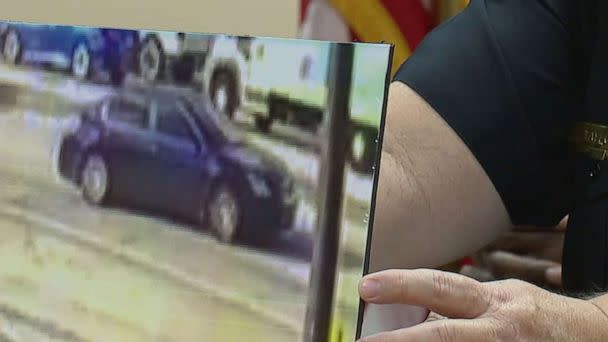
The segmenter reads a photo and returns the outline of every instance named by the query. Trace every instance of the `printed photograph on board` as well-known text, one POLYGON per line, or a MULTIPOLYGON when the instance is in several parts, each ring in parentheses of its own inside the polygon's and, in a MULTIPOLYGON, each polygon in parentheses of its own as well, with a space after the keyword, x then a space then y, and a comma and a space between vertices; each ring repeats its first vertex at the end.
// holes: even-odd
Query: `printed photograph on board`
MULTIPOLYGON (((324 126, 328 117, 328 80, 332 42, 145 30, 53 25, 0 21, 0 292, 0 339, 19 341, 293 341, 302 340, 318 216, 324 209, 317 206, 323 162, 324 126)), ((381 125, 390 61, 391 45, 355 43, 348 132, 335 311, 332 327, 334 341, 353 341, 359 308, 357 285, 363 271, 381 125)))

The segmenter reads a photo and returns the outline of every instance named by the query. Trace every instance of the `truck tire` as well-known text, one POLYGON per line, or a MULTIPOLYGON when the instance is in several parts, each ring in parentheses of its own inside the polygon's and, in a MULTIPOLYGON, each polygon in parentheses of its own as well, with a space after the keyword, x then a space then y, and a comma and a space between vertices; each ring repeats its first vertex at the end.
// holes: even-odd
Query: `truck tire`
POLYGON ((4 59, 8 64, 15 65, 20 64, 22 55, 22 43, 21 38, 16 30, 11 28, 7 32, 3 43, 2 50, 2 54, 4 59))
POLYGON ((258 130, 264 133, 269 133, 272 125, 273 120, 271 118, 262 116, 256 116, 255 119, 255 125, 258 130))
POLYGON ((318 132, 323 120, 323 113, 321 110, 314 108, 308 108, 299 106, 292 109, 291 119, 291 123, 301 128, 311 132, 318 132))
POLYGON ((166 57, 162 46, 159 40, 153 36, 149 36, 141 44, 138 55, 138 67, 140 76, 147 82, 154 82, 163 78, 166 64, 166 57))
POLYGON ((376 157, 377 145, 376 140, 377 134, 376 130, 362 127, 354 127, 349 146, 349 157, 351 167, 354 171, 366 174, 372 174, 374 170, 374 166, 377 158, 376 157))
POLYGON ((219 113, 227 116, 228 118, 233 119, 235 115, 238 105, 237 86, 235 77, 230 73, 226 71, 219 71, 213 76, 209 90, 212 103, 214 107, 219 113))
POLYGON ((72 54, 70 64, 70 73, 77 79, 81 81, 90 79, 93 73, 93 65, 92 60, 91 51, 87 43, 83 41, 79 41, 72 49, 72 54))

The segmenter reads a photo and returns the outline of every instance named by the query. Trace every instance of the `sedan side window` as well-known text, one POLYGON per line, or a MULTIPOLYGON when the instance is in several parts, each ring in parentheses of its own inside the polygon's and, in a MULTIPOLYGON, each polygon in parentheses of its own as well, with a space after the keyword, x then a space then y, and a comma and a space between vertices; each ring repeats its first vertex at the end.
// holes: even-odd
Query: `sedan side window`
POLYGON ((186 120, 182 116, 178 114, 174 114, 160 113, 158 120, 157 128, 159 132, 165 135, 183 140, 187 140, 193 143, 195 142, 189 126, 186 120))
POLYGON ((111 121, 132 126, 139 128, 144 128, 147 126, 147 122, 146 118, 147 116, 146 107, 140 104, 122 99, 121 100, 113 101, 111 104, 110 109, 108 115, 108 119, 111 121))

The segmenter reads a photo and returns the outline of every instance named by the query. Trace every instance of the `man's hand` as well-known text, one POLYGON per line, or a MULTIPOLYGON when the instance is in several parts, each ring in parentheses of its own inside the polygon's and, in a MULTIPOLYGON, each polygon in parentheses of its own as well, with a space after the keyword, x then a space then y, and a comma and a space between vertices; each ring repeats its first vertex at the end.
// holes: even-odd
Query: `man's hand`
MULTIPOLYGON (((561 289, 561 260, 563 245, 564 233, 549 231, 547 232, 510 232, 484 250, 477 254, 475 258, 478 267, 489 272, 492 280, 509 279, 513 278, 523 280, 545 288, 561 289)), ((469 269, 463 268, 460 273, 473 277, 479 280, 488 280, 478 277, 469 269)))
POLYGON ((567 224, 567 217, 560 224, 553 229, 529 227, 519 227, 512 231, 506 233, 500 238, 485 248, 474 256, 475 266, 465 266, 457 272, 476 279, 482 281, 509 279, 513 278, 532 283, 543 288, 556 289, 561 289, 562 285, 561 278, 561 265, 565 231, 567 224))
POLYGON ((432 270, 388 270, 366 276, 360 284, 360 295, 365 302, 376 304, 407 304, 425 307, 447 319, 428 321, 410 328, 383 333, 364 338, 359 341, 374 342, 428 341, 434 342, 516 341, 608 341, 608 319, 597 306, 588 301, 570 298, 554 294, 528 283, 516 280, 481 283, 462 275, 432 270))

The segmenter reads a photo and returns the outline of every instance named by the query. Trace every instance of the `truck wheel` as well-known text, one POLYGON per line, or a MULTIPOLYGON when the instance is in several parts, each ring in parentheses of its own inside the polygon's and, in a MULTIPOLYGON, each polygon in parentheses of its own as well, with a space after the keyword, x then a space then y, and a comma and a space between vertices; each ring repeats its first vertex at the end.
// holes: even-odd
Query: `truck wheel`
POLYGON ((4 59, 7 63, 15 65, 20 63, 22 54, 22 47, 21 40, 18 34, 14 29, 10 29, 6 35, 4 43, 3 48, 2 54, 4 59))
POLYGON ((159 41, 153 37, 148 37, 142 44, 138 56, 138 63, 140 75, 145 81, 152 82, 160 80, 163 76, 163 72, 165 67, 166 59, 163 49, 159 41))
POLYGON ((89 48, 86 43, 80 42, 74 47, 72 55, 70 70, 73 76, 77 79, 83 81, 89 79, 91 75, 92 69, 92 62, 91 53, 89 48))
POLYGON ((234 118, 237 107, 237 92, 235 79, 227 72, 220 72, 214 76, 212 82, 211 81, 210 94, 211 100, 214 107, 220 114, 226 115, 230 119, 234 118))
POLYGON ((261 116, 256 116, 255 119, 255 125, 257 129, 264 133, 268 133, 270 130, 272 123, 272 119, 270 118, 265 117, 261 116))
POLYGON ((374 134, 374 130, 368 129, 356 128, 352 136, 350 146, 350 157, 351 167, 354 171, 369 174, 373 173, 373 169, 376 158, 376 135, 374 134))

